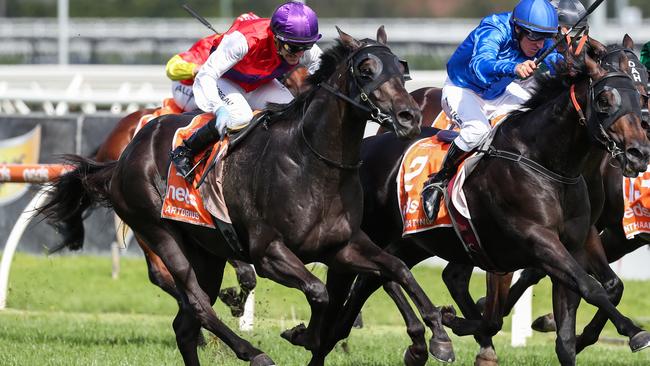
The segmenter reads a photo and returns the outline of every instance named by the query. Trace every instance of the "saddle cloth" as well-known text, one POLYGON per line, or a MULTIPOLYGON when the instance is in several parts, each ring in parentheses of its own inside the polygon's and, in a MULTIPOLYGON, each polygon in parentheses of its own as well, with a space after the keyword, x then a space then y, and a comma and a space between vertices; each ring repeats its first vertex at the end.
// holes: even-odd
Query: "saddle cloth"
POLYGON ((137 125, 135 130, 134 135, 138 133, 146 124, 155 118, 163 115, 170 114, 180 114, 184 111, 175 103, 173 97, 164 99, 161 107, 153 111, 152 113, 143 115, 140 119, 137 125))
POLYGON ((650 233, 650 172, 647 171, 635 178, 629 178, 623 177, 622 186, 623 184, 624 212, 622 222, 623 228, 627 239, 631 239, 637 235, 650 233))
MULTIPOLYGON (((194 172, 193 181, 189 182, 179 175, 174 164, 170 164, 168 172, 166 192, 161 212, 161 217, 169 219, 212 228, 216 228, 212 217, 213 215, 224 222, 231 223, 228 213, 222 197, 212 198, 209 203, 203 201, 203 196, 196 187, 205 170, 216 156, 217 161, 214 172, 220 177, 222 166, 222 159, 228 148, 228 136, 214 145, 206 159, 207 150, 202 153, 196 154, 193 164, 201 161, 194 172)), ((172 149, 178 146, 193 133, 215 117, 210 113, 204 113, 194 117, 188 126, 178 129, 173 137, 172 149)), ((211 191, 221 193, 221 187, 211 187, 211 191)), ((217 184, 221 184, 221 179, 216 179, 217 184)), ((202 184, 202 189, 209 184, 202 184)))
POLYGON ((415 142, 405 153, 401 163, 397 178, 398 201, 403 223, 403 236, 429 230, 440 227, 453 227, 471 259, 478 266, 487 271, 499 272, 483 248, 473 224, 463 187, 466 179, 472 172, 483 155, 474 154, 466 159, 460 166, 457 173, 451 180, 437 216, 433 221, 428 220, 422 208, 421 193, 424 183, 430 174, 439 170, 449 146, 434 135, 415 142))

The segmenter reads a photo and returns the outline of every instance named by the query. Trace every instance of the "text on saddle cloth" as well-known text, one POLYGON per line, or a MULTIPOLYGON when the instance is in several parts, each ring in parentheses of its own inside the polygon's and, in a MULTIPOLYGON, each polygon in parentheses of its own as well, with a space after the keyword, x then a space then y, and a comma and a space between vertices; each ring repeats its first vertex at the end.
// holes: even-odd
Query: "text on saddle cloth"
POLYGON ((623 182, 624 213, 622 221, 623 228, 627 239, 631 239, 637 235, 642 234, 650 234, 650 172, 647 171, 635 178, 629 178, 623 177, 623 182))
POLYGON ((181 108, 175 103, 173 97, 164 99, 161 107, 153 111, 152 113, 143 115, 140 119, 137 125, 135 130, 134 135, 138 133, 146 124, 155 118, 163 115, 172 114, 179 114, 183 113, 183 109, 181 108))
MULTIPOLYGON (((199 189, 195 188, 208 163, 213 161, 216 154, 220 172, 220 161, 226 154, 228 147, 228 136, 221 141, 217 142, 212 149, 209 157, 205 158, 205 153, 198 153, 194 159, 194 164, 202 160, 201 164, 195 169, 192 182, 188 182, 178 174, 175 165, 171 163, 168 172, 166 193, 161 212, 161 217, 169 219, 207 227, 215 228, 212 215, 226 222, 230 222, 229 216, 224 205, 212 202, 208 205, 204 201, 199 189), (206 206, 213 208, 210 212, 206 206)), ((172 151, 197 130, 214 119, 214 115, 209 112, 195 116, 188 126, 178 129, 175 133, 171 147, 172 151)), ((214 191, 222 192, 221 187, 215 187, 214 191)))

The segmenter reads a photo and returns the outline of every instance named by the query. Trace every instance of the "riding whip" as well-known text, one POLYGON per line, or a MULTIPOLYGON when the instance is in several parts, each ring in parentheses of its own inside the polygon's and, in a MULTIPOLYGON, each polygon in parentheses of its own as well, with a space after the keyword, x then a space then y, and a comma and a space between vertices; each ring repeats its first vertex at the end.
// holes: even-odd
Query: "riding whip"
POLYGON ((537 66, 554 50, 555 50, 560 43, 565 41, 566 36, 588 16, 602 3, 605 1, 603 0, 596 0, 587 10, 583 16, 579 18, 577 22, 564 32, 560 35, 563 35, 557 39, 552 46, 545 51, 535 62, 537 66))
POLYGON ((207 20, 199 14, 186 3, 181 5, 181 7, 187 11, 190 15, 199 21, 209 29, 213 31, 214 33, 219 34, 207 20))

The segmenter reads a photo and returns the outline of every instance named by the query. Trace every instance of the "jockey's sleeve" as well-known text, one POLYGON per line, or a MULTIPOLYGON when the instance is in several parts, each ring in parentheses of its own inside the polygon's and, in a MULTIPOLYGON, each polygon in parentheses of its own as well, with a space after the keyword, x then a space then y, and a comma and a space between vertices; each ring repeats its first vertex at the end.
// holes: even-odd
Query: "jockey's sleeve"
POLYGON ((166 68, 166 74, 168 78, 174 81, 193 79, 193 74, 194 68, 198 66, 194 63, 186 61, 178 54, 172 57, 167 63, 166 68))
POLYGON ((193 86, 193 90, 197 106, 203 111, 213 113, 223 105, 223 102, 219 95, 217 80, 226 72, 244 58, 248 51, 248 44, 244 35, 239 32, 234 32, 224 36, 216 50, 211 54, 196 76, 193 86))
POLYGON ((312 48, 304 53, 301 59, 301 64, 307 67, 309 74, 314 74, 320 67, 322 51, 318 45, 314 44, 312 48))
POLYGON ((475 34, 475 45, 469 65, 471 72, 475 74, 477 80, 484 85, 480 85, 486 89, 503 77, 516 77, 515 70, 517 62, 511 59, 498 60, 498 57, 501 46, 506 44, 511 36, 504 34, 504 32, 495 27, 483 27, 477 30, 475 34))

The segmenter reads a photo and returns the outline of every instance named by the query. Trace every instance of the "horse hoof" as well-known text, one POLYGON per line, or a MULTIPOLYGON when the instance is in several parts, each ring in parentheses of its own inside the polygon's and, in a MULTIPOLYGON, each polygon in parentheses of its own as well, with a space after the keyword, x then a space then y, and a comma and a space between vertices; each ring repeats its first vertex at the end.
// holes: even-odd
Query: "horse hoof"
POLYGON ((424 366, 428 359, 427 353, 426 349, 422 350, 425 352, 414 352, 413 347, 409 346, 404 353, 403 359, 406 366, 424 366))
POLYGON ((275 364, 273 360, 267 355, 263 353, 261 353, 253 358, 250 362, 250 366, 275 366, 275 364))
POLYGON ((650 333, 646 331, 641 331, 632 337, 629 342, 629 345, 632 351, 633 352, 637 352, 646 348, 650 346, 650 333))
POLYGON ((441 362, 447 363, 451 363, 455 361, 455 356, 452 345, 451 341, 441 341, 443 342, 438 341, 434 342, 431 338, 429 345, 429 351, 432 357, 437 360, 441 362))
POLYGON ((307 329, 305 325, 302 323, 292 328, 285 331, 281 333, 281 337, 285 339, 294 345, 301 346, 309 350, 309 344, 306 339, 307 329))
POLYGON ((536 331, 541 332, 556 332, 556 325, 554 317, 550 314, 538 317, 531 325, 531 328, 536 331))
POLYGON ((481 348, 480 353, 476 355, 474 366, 498 366, 498 361, 497 356, 494 349, 490 347, 491 348, 481 348))

